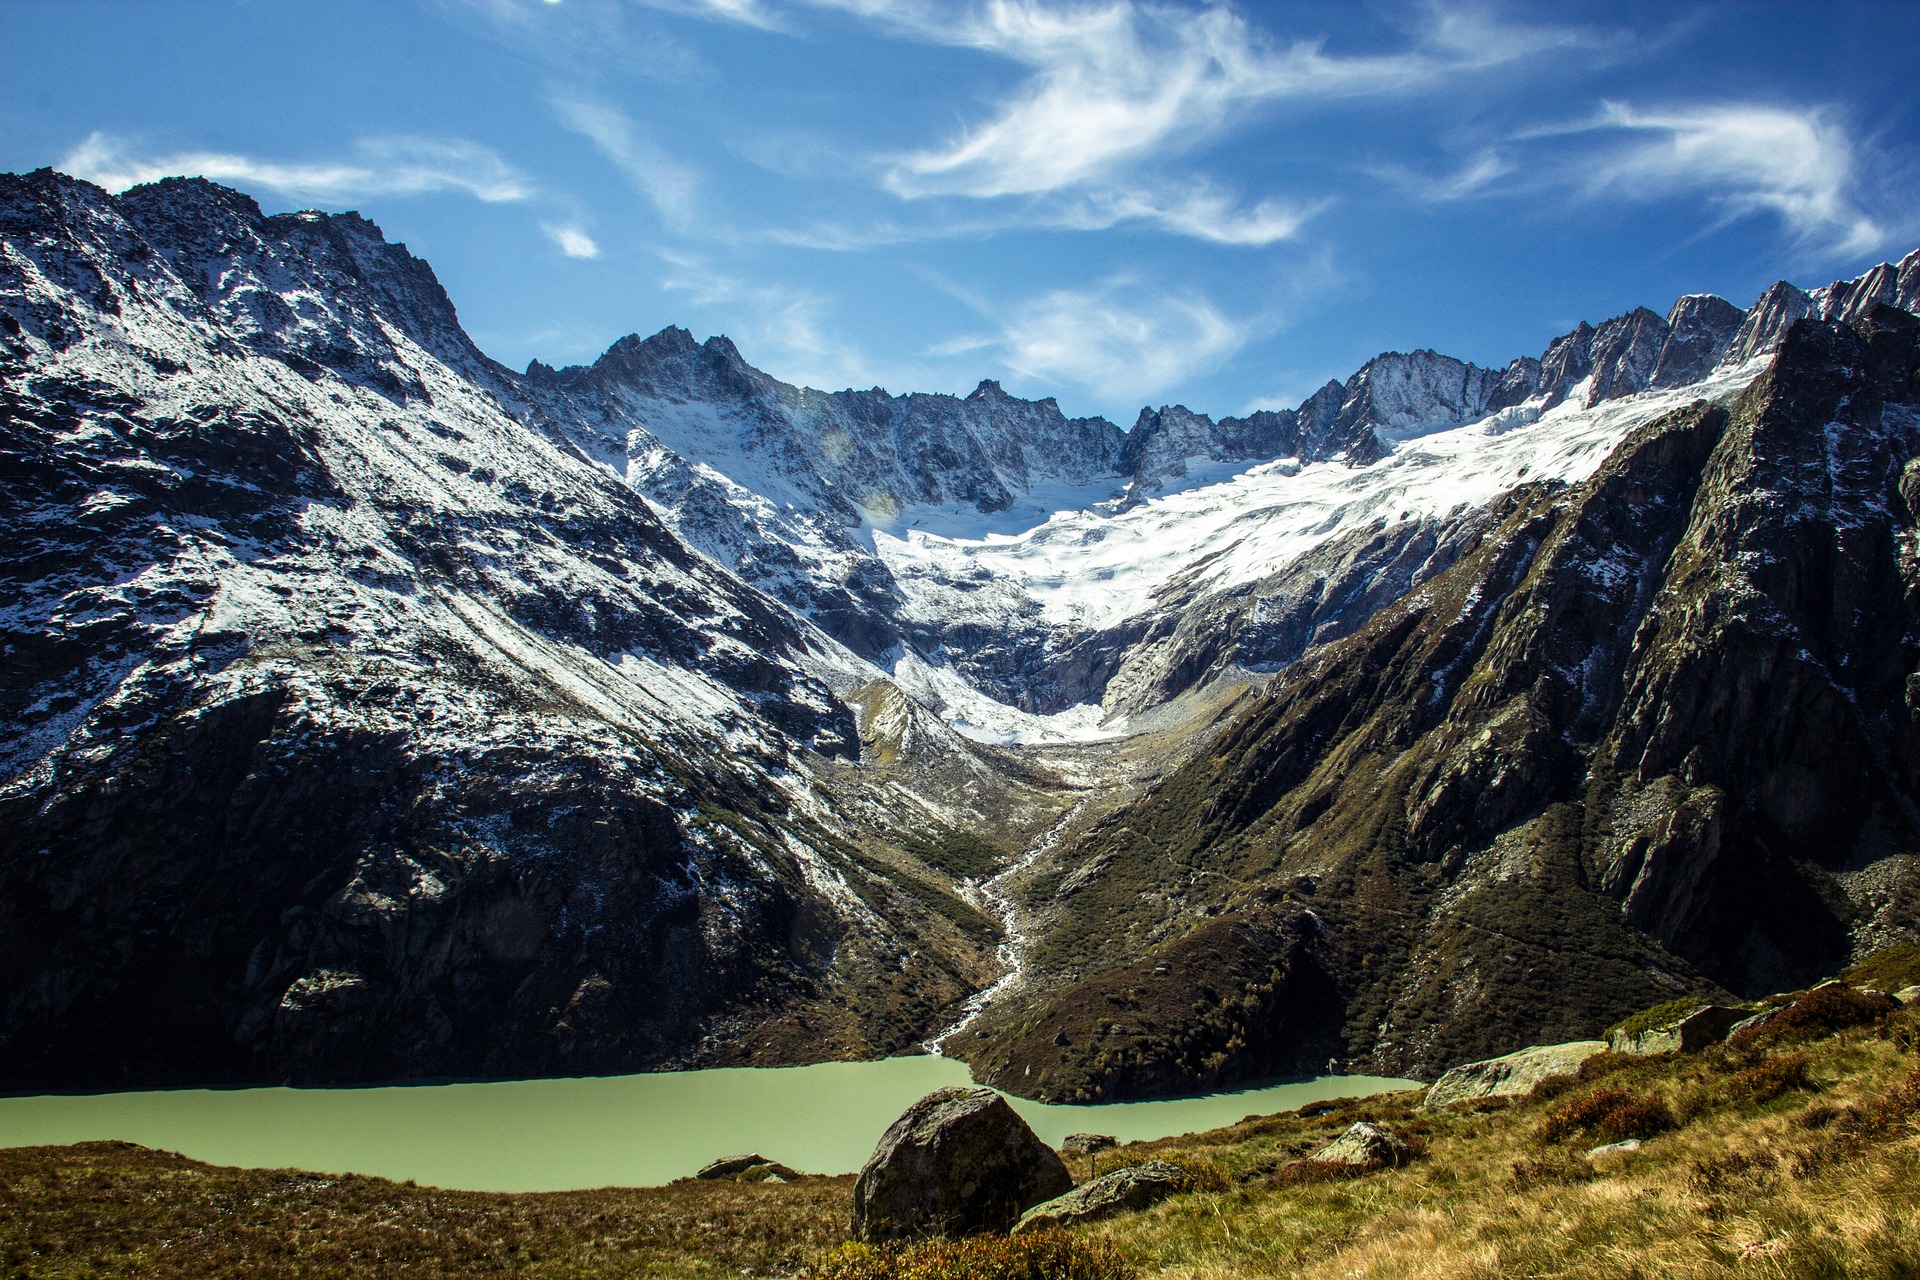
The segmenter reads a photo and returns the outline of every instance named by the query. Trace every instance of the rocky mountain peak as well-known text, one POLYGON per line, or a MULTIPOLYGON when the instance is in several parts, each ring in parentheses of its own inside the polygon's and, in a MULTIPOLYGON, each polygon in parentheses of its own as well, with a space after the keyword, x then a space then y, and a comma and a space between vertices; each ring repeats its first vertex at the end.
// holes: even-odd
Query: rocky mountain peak
POLYGON ((1741 327, 1729 346, 1724 358, 1727 363, 1737 364, 1777 349, 1791 325, 1813 312, 1813 302, 1809 295, 1789 282, 1782 280, 1769 287, 1748 311, 1741 327))
POLYGON ((1667 316, 1668 338, 1648 384, 1656 389, 1688 385, 1703 377, 1722 360, 1745 318, 1745 312, 1717 295, 1685 295, 1674 303, 1667 316))
POLYGON ((1587 398, 1589 406, 1647 389, 1669 335, 1669 325, 1659 314, 1640 306, 1622 316, 1605 321, 1595 332, 1590 351, 1593 370, 1587 398))
POLYGON ((1592 371, 1592 346, 1596 330, 1583 320, 1575 330, 1551 342, 1541 357, 1541 389, 1546 395, 1546 407, 1550 408, 1565 399, 1570 389, 1592 371))

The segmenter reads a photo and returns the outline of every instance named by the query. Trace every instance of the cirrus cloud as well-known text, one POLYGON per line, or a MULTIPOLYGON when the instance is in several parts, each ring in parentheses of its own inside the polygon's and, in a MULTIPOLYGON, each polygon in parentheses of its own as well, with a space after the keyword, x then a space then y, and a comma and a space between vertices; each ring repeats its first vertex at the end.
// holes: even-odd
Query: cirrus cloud
POLYGON ((1583 130, 1617 132, 1631 138, 1588 165, 1583 181, 1588 189, 1637 197, 1683 193, 1702 193, 1734 217, 1771 211, 1805 241, 1823 243, 1842 254, 1870 252, 1887 241, 1887 232, 1858 204, 1855 147, 1845 128, 1824 109, 1740 103, 1707 104, 1645 111, 1623 103, 1608 103, 1583 130))
POLYGON ((61 161, 60 169, 114 191, 172 176, 197 176, 220 182, 269 189, 295 198, 330 202, 374 195, 415 195, 459 190, 486 202, 519 201, 533 194, 532 183, 489 148, 467 140, 401 136, 367 138, 356 142, 352 159, 319 161, 276 161, 219 151, 182 151, 165 154, 137 154, 127 139, 95 131, 61 161))
POLYGON ((1253 334, 1254 325, 1230 318, 1197 291, 1167 292, 1150 288, 1137 279, 1122 274, 1091 287, 1048 290, 1012 308, 998 334, 960 339, 940 346, 931 354, 952 355, 981 350, 994 351, 1009 370, 1041 382, 1065 381, 1087 389, 1110 401, 1141 400, 1215 367, 1239 350, 1253 334))

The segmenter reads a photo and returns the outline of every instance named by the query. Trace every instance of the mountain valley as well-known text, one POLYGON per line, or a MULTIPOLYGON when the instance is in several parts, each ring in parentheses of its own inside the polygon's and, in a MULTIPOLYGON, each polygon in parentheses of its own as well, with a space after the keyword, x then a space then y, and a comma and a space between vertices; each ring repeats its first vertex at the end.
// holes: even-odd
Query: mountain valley
POLYGON ((797 389, 754 369, 726 337, 624 337, 588 367, 505 369, 472 344, 429 267, 356 214, 263 214, 249 197, 202 180, 170 179, 117 194, 44 170, 0 177, 0 497, 9 530, 0 621, 0 1089, 21 1090, 591 1074, 946 1051, 1002 1089, 1055 1102, 1142 1097, 1336 1068, 1422 1078, 1521 1043, 1579 1037, 1679 993, 1751 995, 1802 986, 1920 928, 1920 253, 1810 292, 1782 281, 1747 310, 1705 295, 1587 325, 1497 370, 1427 351, 1383 354, 1292 408, 1218 419, 1175 405, 1144 409, 1129 430, 983 383, 967 396, 797 389))

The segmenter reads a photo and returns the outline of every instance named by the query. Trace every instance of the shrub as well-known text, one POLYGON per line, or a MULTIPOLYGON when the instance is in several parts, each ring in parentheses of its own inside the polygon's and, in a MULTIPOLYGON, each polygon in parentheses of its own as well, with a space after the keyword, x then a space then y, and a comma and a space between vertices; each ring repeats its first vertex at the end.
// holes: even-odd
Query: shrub
POLYGON ((1857 986, 1870 986, 1883 991, 1894 991, 1913 984, 1920 984, 1920 943, 1907 942, 1884 948, 1847 970, 1842 979, 1857 986))
POLYGON ((1603 1088, 1567 1101, 1549 1112, 1539 1131, 1540 1140, 1551 1143, 1577 1134, 1610 1142, 1634 1138, 1648 1138, 1678 1126, 1666 1100, 1657 1096, 1640 1096, 1615 1088, 1603 1088))
POLYGON ((1632 1055, 1604 1051, 1589 1057, 1582 1062, 1576 1074, 1576 1079, 1582 1082, 1591 1082, 1624 1069, 1642 1064, 1645 1060, 1632 1055))
POLYGON ((1818 1087, 1809 1074, 1810 1062, 1806 1056, 1795 1053, 1771 1057, 1742 1071, 1726 1082, 1722 1092, 1727 1101, 1736 1105, 1752 1106, 1769 1102, 1791 1091, 1815 1092, 1818 1087))
MULTIPOLYGON (((1550 1101, 1571 1091, 1579 1082, 1573 1074, 1546 1076, 1539 1080, 1528 1093, 1527 1100, 1533 1103, 1540 1103, 1550 1101)), ((1501 1098, 1503 1103, 1508 1100, 1501 1098)))
POLYGON ((1920 1117, 1920 1068, 1915 1068, 1893 1089, 1871 1101, 1854 1116, 1847 1117, 1848 1123, 1842 1127, 1863 1136, 1884 1137, 1920 1117))
POLYGON ((1851 1027, 1877 1022, 1900 1009, 1900 1004, 1890 996, 1861 991, 1840 983, 1817 988, 1800 996, 1767 1022, 1741 1031, 1729 1042, 1735 1049, 1751 1049, 1766 1044, 1815 1039, 1851 1027))
POLYGON ((1590 1162, 1567 1153, 1548 1153, 1515 1162, 1511 1174, 1515 1189, 1523 1192, 1539 1187, 1575 1184, 1594 1180, 1600 1175, 1590 1162))
POLYGON ((1691 1189, 1701 1194, 1718 1195, 1737 1186, 1764 1187, 1772 1182, 1777 1162, 1774 1156, 1763 1152, 1752 1154, 1734 1150, 1723 1155, 1696 1160, 1687 1182, 1691 1189))
POLYGON ((907 1247, 848 1244, 823 1257, 812 1270, 817 1280, 1125 1280, 1133 1273, 1116 1249, 1104 1241, 1079 1239, 1059 1229, 1012 1237, 983 1236, 957 1240, 935 1240, 907 1247))

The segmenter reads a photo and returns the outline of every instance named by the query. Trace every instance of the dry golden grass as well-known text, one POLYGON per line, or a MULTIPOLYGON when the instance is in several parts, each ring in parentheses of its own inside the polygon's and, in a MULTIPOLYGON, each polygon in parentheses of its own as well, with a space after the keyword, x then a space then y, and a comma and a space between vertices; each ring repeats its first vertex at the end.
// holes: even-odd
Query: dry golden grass
POLYGON ((1607 1091, 1666 1099, 1679 1127, 1646 1139, 1639 1152, 1587 1159, 1588 1140, 1556 1143, 1542 1138, 1543 1121, 1576 1094, 1554 1089, 1514 1106, 1428 1117, 1404 1101, 1350 1105, 1319 1119, 1284 1118, 1246 1124, 1224 1134, 1154 1144, 1156 1154, 1177 1160, 1186 1152, 1233 1160, 1247 1180, 1226 1193, 1185 1196, 1151 1212, 1093 1227, 1145 1270, 1171 1277, 1423 1278, 1514 1277, 1920 1277, 1920 1087, 1910 1011, 1885 1024, 1753 1057, 1717 1050, 1691 1058, 1601 1062, 1602 1076, 1575 1085, 1586 1097, 1607 1091), (1362 1113, 1421 1135, 1429 1153, 1419 1164, 1349 1182, 1287 1184, 1268 1168, 1310 1147, 1362 1113))
POLYGON ((665 1187, 534 1194, 451 1192, 366 1177, 220 1168, 122 1143, 90 1143, 67 1147, 0 1150, 0 1277, 311 1278, 511 1276, 553 1278, 656 1276, 716 1277, 791 1271, 846 1240, 852 1177, 810 1178, 791 1183, 684 1182, 665 1187))

